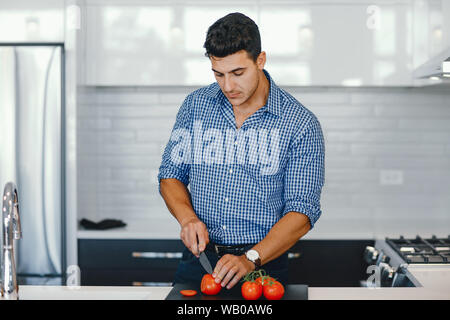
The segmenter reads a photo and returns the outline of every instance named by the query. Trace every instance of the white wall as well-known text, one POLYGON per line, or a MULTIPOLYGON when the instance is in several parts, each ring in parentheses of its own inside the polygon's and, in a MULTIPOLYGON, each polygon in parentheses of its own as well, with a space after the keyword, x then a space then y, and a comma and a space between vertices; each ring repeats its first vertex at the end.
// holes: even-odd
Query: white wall
MULTIPOLYGON (((353 88, 333 87, 285 88, 317 115, 322 125, 326 141, 326 184, 323 190, 322 201, 323 214, 316 225, 313 236, 329 237, 346 235, 353 237, 415 236, 416 234, 446 236, 450 233, 450 88, 353 88), (400 170, 403 174, 403 185, 380 185, 380 170, 400 170)), ((128 222, 138 220, 150 222, 173 219, 159 195, 156 176, 161 159, 162 150, 169 137, 176 113, 185 96, 196 88, 190 87, 120 87, 116 88, 84 87, 78 92, 78 218, 87 218, 96 221, 107 218, 117 218, 128 222)))

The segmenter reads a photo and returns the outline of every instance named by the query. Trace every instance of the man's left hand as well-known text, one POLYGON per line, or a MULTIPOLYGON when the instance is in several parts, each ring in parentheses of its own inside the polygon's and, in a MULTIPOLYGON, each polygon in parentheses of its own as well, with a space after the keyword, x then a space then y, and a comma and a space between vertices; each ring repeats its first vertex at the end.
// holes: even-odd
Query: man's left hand
POLYGON ((255 270, 255 266, 252 262, 247 259, 245 255, 237 256, 229 254, 226 254, 218 261, 215 267, 212 275, 215 279, 215 283, 221 283, 222 288, 223 287, 227 286, 227 289, 231 289, 241 278, 249 272, 255 270))

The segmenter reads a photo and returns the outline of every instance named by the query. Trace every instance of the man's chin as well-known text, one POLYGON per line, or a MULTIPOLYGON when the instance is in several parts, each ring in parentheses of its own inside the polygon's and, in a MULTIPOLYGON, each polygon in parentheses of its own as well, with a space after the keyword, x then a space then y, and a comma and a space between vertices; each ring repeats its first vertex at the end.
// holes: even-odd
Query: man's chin
POLYGON ((229 102, 234 106, 238 106, 242 104, 246 101, 244 98, 240 97, 236 98, 228 98, 229 102))

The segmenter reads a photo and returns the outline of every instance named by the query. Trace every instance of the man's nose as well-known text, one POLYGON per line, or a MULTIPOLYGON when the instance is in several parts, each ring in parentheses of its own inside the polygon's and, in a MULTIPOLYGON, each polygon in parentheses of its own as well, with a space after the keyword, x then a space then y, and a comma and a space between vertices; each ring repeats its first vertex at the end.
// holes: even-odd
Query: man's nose
POLYGON ((224 79, 224 91, 227 92, 232 92, 234 88, 234 83, 230 77, 225 76, 224 79))

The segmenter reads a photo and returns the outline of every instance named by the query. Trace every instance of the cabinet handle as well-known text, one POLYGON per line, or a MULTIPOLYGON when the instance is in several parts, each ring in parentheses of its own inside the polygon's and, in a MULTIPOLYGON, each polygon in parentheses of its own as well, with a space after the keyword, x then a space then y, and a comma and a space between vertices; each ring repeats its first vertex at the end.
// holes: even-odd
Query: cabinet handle
POLYGON ((298 259, 301 255, 301 253, 296 252, 294 253, 290 252, 292 253, 288 253, 288 259, 298 259))
POLYGON ((132 284, 132 286, 161 286, 159 287, 166 286, 172 286, 172 283, 170 282, 147 282, 133 281, 132 284))
POLYGON ((177 259, 182 257, 182 252, 132 252, 132 257, 135 258, 147 258, 151 259, 156 258, 162 258, 177 259))

